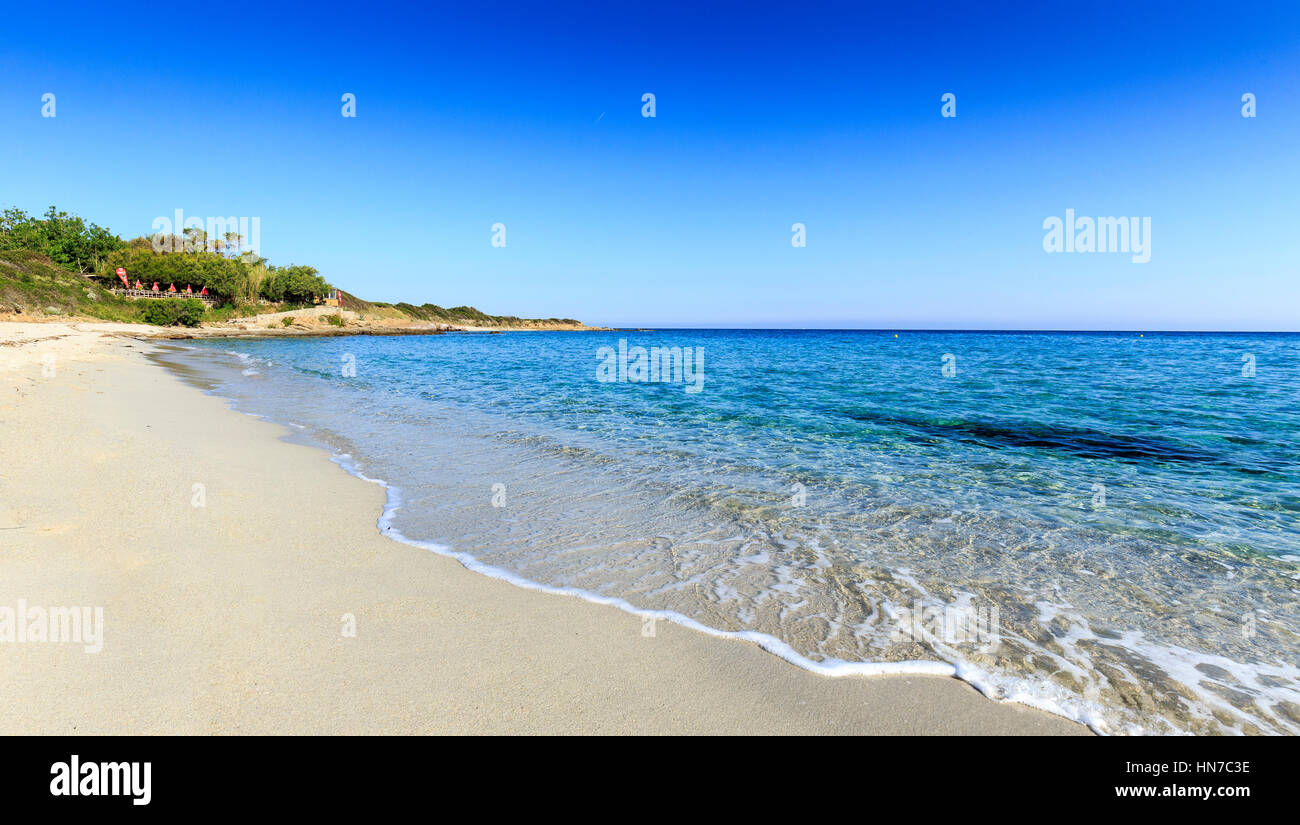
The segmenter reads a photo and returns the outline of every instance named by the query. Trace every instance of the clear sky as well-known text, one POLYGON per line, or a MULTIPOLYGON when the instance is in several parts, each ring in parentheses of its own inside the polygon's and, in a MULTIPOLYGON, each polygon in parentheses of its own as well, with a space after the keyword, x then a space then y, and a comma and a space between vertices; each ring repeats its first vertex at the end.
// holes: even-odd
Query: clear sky
POLYGON ((661 3, 436 3, 423 8, 367 4, 8 4, 0 36, 0 206, 42 211, 52 203, 131 237, 148 233, 159 215, 260 217, 261 251, 275 263, 311 263, 331 282, 366 299, 476 306, 491 313, 567 317, 620 326, 778 326, 1132 329, 1300 329, 1300 2, 1163 3, 661 3), (1151 217, 1151 260, 1137 265, 1128 254, 1045 253, 1043 221, 1069 208, 1079 215, 1151 217), (957 95, 957 118, 940 117, 944 93, 957 95), (342 94, 355 93, 357 118, 342 118, 342 94), (790 244, 795 221, 807 225, 807 247, 790 244), (1244 93, 1256 95, 1257 117, 1241 117, 1244 93), (56 94, 56 118, 40 116, 46 92, 56 94), (656 117, 641 117, 644 93, 656 95, 656 117), (506 247, 490 244, 496 222, 506 224, 506 247))

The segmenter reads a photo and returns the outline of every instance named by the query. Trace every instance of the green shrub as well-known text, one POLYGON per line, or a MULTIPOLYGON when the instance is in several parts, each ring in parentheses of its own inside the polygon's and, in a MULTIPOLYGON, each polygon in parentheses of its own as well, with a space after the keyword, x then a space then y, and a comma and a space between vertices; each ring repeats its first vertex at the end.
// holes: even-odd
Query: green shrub
POLYGON ((260 285, 260 293, 262 297, 274 302, 286 302, 310 305, 316 297, 324 297, 330 288, 315 268, 309 266, 291 265, 284 267, 270 267, 260 285))
POLYGON ((202 301, 193 298, 183 299, 172 299, 147 299, 142 306, 142 317, 146 323, 162 326, 174 325, 197 326, 203 318, 205 307, 202 301))
POLYGON ((108 230, 51 206, 41 218, 30 216, 22 210, 14 208, 7 209, 0 213, 0 250, 28 250, 41 253, 60 266, 75 272, 92 272, 111 254, 123 248, 124 242, 108 230))

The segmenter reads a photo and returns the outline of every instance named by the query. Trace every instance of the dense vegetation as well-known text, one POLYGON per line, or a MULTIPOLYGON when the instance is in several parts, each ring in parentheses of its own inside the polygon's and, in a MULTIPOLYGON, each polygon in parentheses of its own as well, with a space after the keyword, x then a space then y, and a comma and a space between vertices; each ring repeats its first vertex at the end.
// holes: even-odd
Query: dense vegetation
MULTIPOLYGON (((235 233, 212 239, 200 228, 187 229, 182 236, 139 237, 126 241, 104 228, 52 207, 39 218, 13 208, 0 213, 0 311, 79 315, 117 321, 192 325, 309 306, 332 289, 315 268, 302 265, 273 266, 264 258, 240 248, 243 240, 235 233), (121 285, 114 272, 123 267, 132 286, 138 280, 148 289, 156 282, 163 291, 173 284, 180 290, 190 285, 196 292, 205 287, 220 306, 208 309, 197 299, 129 300, 109 291, 121 285)), ((493 316, 466 305, 448 309, 435 305, 371 303, 340 292, 342 308, 362 313, 463 326, 530 326, 579 324, 571 319, 528 320, 512 316, 493 316)))
POLYGON ((81 218, 57 210, 52 205, 42 218, 35 218, 18 209, 8 209, 0 213, 0 251, 23 250, 40 253, 55 263, 75 272, 88 273, 98 270, 108 256, 123 247, 123 241, 104 228, 92 223, 88 224, 81 218))
POLYGON ((106 281, 115 280, 114 270, 119 266, 125 269, 132 284, 137 278, 147 287, 156 282, 164 289, 172 283, 180 290, 187 284, 197 290, 204 287, 222 305, 250 304, 262 299, 275 303, 311 304, 316 297, 323 297, 331 288, 313 267, 296 265, 281 267, 271 266, 263 259, 250 254, 234 257, 200 246, 192 251, 156 252, 150 239, 136 238, 108 256, 99 276, 106 281))
POLYGON ((540 324, 569 325, 580 325, 579 321, 572 319, 523 319, 516 316, 500 316, 487 314, 473 307, 465 306, 446 308, 428 303, 418 306, 403 302, 395 304, 374 302, 366 305, 374 307, 390 307, 398 310, 410 317, 419 320, 463 326, 506 326, 523 327, 540 324))
POLYGON ((98 280, 105 289, 117 286, 115 271, 119 266, 127 271, 129 280, 149 284, 192 286, 196 291, 205 288, 222 305, 252 304, 262 300, 278 304, 305 305, 326 294, 331 288, 314 267, 295 265, 277 267, 252 252, 239 252, 242 239, 232 232, 223 238, 209 238, 203 230, 191 227, 182 237, 139 237, 127 242, 104 228, 51 207, 42 217, 34 217, 19 209, 9 209, 0 214, 0 251, 20 251, 40 254, 62 268, 98 280))
POLYGON ((146 323, 163 326, 171 325, 198 326, 204 317, 205 306, 201 300, 193 298, 180 298, 163 300, 149 300, 141 303, 142 318, 146 323))
POLYGON ((23 250, 0 251, 0 310, 40 314, 82 315, 111 321, 142 322, 140 304, 156 302, 134 301, 113 295, 86 278, 54 263, 43 253, 23 250))

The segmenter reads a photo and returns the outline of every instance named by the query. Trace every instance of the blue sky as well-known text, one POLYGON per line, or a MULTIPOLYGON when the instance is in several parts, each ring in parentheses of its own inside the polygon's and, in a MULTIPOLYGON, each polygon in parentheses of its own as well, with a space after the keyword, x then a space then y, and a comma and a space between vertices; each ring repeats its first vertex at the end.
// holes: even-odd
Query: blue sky
POLYGON ((473 305, 492 313, 571 317, 610 325, 1100 329, 1300 329, 1300 3, 1178 3, 724 4, 454 4, 424 7, 322 3, 196 6, 39 4, 8 10, 0 41, 0 205, 39 211, 54 203, 130 237, 149 233, 157 216, 258 216, 263 254, 276 263, 310 263, 335 284, 366 299, 473 305), (1044 253, 1042 221, 1069 208, 1081 216, 1151 217, 1151 261, 1135 265, 1128 254, 1044 253), (941 94, 957 94, 957 118, 941 118, 941 94), (1258 117, 1241 118, 1241 95, 1256 94, 1258 117), (344 92, 357 95, 357 118, 340 116, 344 92), (41 118, 41 95, 56 94, 57 117, 41 118), (807 226, 807 247, 790 245, 795 221, 807 226), (646 92, 656 94, 656 118, 640 116, 646 92), (506 247, 490 244, 496 222, 506 224, 506 247))

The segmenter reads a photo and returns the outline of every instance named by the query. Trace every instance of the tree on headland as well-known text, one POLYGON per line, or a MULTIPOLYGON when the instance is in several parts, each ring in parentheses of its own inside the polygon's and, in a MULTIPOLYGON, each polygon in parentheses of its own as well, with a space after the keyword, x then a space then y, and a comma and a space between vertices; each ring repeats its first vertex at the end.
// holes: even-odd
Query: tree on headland
POLYGON ((243 249, 244 238, 236 232, 225 232, 222 238, 211 237, 200 227, 185 228, 180 236, 170 235, 144 236, 125 241, 104 228, 52 207, 39 219, 13 207, 0 213, 0 250, 27 250, 43 254, 56 264, 73 271, 98 277, 114 287, 117 267, 125 268, 133 280, 191 285, 196 290, 206 287, 210 295, 223 304, 253 303, 261 299, 279 303, 307 304, 332 289, 313 267, 301 265, 275 267, 254 251, 243 249))
POLYGON ((189 284, 196 288, 205 287, 220 304, 254 303, 260 298, 277 303, 308 304, 331 288, 312 266, 276 267, 268 264, 264 258, 249 254, 236 259, 200 248, 187 252, 155 252, 150 239, 133 239, 122 249, 109 256, 101 273, 106 278, 111 278, 115 267, 124 267, 131 277, 144 281, 189 284))
POLYGON ((206 248, 207 234, 202 228, 196 227, 188 227, 183 230, 184 241, 183 242, 183 250, 187 253, 192 253, 202 251, 206 248))
POLYGON ((279 302, 307 303, 318 297, 323 297, 330 288, 314 267, 299 265, 291 265, 284 267, 270 267, 261 287, 261 296, 269 300, 279 302))
POLYGON ((60 266, 84 274, 95 272, 110 254, 123 248, 125 242, 106 229, 51 206, 41 218, 31 217, 23 210, 12 208, 0 213, 0 250, 29 250, 41 253, 60 266))
MULTIPOLYGON (((227 230, 211 237, 199 226, 181 230, 181 235, 161 234, 140 236, 125 241, 107 229, 52 207, 38 218, 14 207, 0 211, 0 297, 3 309, 59 311, 68 314, 82 313, 107 320, 137 322, 142 319, 163 323, 197 324, 205 317, 227 319, 264 313, 263 303, 308 305, 330 294, 333 289, 314 266, 292 264, 278 268, 253 249, 245 248, 245 238, 227 230), (128 280, 149 286, 174 284, 183 293, 187 284, 196 292, 203 290, 221 306, 214 312, 207 309, 203 301, 175 296, 162 300, 131 300, 120 294, 117 268, 125 268, 128 280), (89 276, 96 284, 70 273, 89 276)), ((471 307, 444 308, 427 303, 419 307, 404 303, 367 302, 339 291, 339 308, 391 318, 460 325, 520 325, 521 320, 512 316, 491 316, 471 307)), ((555 323, 582 326, 569 318, 528 321, 531 325, 555 323)))
POLYGON ((243 239, 241 235, 237 232, 225 232, 224 241, 224 246, 221 251, 228 253, 230 257, 240 257, 239 252, 243 239))

